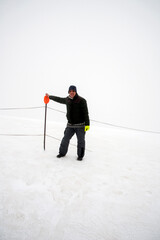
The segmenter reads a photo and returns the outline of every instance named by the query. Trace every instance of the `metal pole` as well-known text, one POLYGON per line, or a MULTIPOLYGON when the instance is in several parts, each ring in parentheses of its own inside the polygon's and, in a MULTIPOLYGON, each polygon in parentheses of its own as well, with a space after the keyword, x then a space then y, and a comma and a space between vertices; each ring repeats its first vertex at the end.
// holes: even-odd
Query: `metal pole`
POLYGON ((44 127, 44 150, 45 150, 46 136, 46 125, 47 111, 47 104, 45 104, 45 114, 44 127))

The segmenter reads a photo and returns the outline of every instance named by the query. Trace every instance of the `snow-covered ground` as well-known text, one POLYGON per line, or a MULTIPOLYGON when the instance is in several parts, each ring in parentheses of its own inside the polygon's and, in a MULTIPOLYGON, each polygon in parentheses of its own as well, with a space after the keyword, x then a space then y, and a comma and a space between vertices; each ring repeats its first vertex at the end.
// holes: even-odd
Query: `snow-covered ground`
POLYGON ((76 160, 76 136, 72 139, 68 154, 64 159, 56 159, 61 137, 62 139, 65 123, 51 122, 47 122, 47 134, 53 136, 58 139, 47 137, 46 142, 46 152, 43 149, 43 121, 25 119, 0 116, 0 133, 19 134, 41 134, 42 136, 0 136, 0 240, 160 240, 160 234, 160 134, 152 134, 133 131, 92 124, 90 129, 86 135, 86 155, 82 162, 76 160))

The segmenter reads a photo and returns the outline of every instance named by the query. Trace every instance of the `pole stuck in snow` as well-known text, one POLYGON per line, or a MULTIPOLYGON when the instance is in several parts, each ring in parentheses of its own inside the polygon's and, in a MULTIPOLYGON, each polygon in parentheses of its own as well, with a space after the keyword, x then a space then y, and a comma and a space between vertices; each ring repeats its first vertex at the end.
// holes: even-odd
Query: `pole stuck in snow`
POLYGON ((47 105, 49 102, 49 98, 47 95, 44 97, 45 109, 45 114, 44 127, 44 151, 45 149, 46 135, 46 126, 47 112, 47 105))

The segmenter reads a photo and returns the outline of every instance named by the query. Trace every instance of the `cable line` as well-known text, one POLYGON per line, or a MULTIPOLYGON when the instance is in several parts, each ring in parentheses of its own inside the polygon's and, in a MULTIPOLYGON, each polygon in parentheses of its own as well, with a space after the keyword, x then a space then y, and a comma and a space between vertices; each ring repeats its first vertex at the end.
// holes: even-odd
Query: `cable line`
MULTIPOLYGON (((19 137, 41 137, 44 135, 42 134, 6 134, 0 133, 0 136, 4 136, 19 137)), ((46 136, 55 140, 60 141, 62 140, 60 139, 50 135, 46 134, 46 136)), ((70 145, 75 146, 73 147, 77 147, 77 145, 75 144, 70 143, 70 145)), ((91 150, 87 149, 86 150, 86 151, 91 152, 93 152, 91 150)))
POLYGON ((11 108, 0 108, 0 110, 3 110, 1 111, 6 110, 22 110, 33 109, 37 109, 44 108, 44 106, 40 106, 38 107, 25 107, 21 108, 23 107, 17 108, 19 107, 15 108, 17 107, 11 108))
POLYGON ((16 136, 24 137, 22 136, 27 137, 29 137, 32 136, 30 137, 35 136, 43 136, 43 134, 15 134, 17 133, 13 134, 9 134, 3 133, 5 134, 1 133, 0 132, 0 136, 14 136, 18 137, 16 136))
MULTIPOLYGON (((127 127, 119 125, 112 124, 110 123, 99 121, 91 119, 90 118, 91 122, 93 122, 109 126, 118 128, 122 128, 128 130, 136 131, 149 133, 160 134, 160 132, 159 132, 148 130, 139 129, 127 127)), ((59 112, 64 113, 66 112, 62 111, 49 107, 48 106, 49 109, 59 112)))
MULTIPOLYGON (((160 134, 160 132, 154 131, 149 130, 139 129, 128 127, 123 126, 110 123, 99 121, 91 119, 91 122, 93 122, 109 126, 118 128, 122 128, 123 129, 135 131, 149 133, 156 134, 160 134)), ((0 110, 21 110, 36 109, 44 108, 44 106, 39 106, 37 107, 25 107, 21 108, 23 107, 19 108, 18 107, 16 108, 0 108, 0 110)), ((67 113, 64 111, 63 111, 50 107, 48 107, 48 109, 58 112, 65 114, 67 113)))
POLYGON ((148 130, 139 129, 127 127, 113 124, 99 121, 93 120, 90 121, 101 124, 106 125, 113 127, 126 129, 127 130, 131 130, 136 131, 149 133, 160 134, 160 132, 159 132, 148 130))
MULTIPOLYGON (((46 136, 54 139, 58 141, 61 141, 61 139, 54 137, 50 135, 46 134, 46 136)), ((77 145, 72 143, 69 144, 75 147, 77 147, 77 145)), ((92 151, 86 148, 86 151, 91 152, 92 152, 92 151)))
POLYGON ((48 109, 52 110, 63 113, 65 114, 66 112, 56 109, 52 108, 53 107, 48 107, 48 109))

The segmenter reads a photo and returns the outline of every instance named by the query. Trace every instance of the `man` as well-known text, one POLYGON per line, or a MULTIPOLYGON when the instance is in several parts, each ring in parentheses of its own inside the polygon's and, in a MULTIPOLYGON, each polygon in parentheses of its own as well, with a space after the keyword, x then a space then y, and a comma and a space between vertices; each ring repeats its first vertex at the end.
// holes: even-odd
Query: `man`
POLYGON ((67 126, 64 132, 64 136, 61 142, 59 150, 59 154, 56 156, 59 158, 64 157, 67 153, 70 140, 74 134, 76 134, 78 143, 77 146, 77 153, 78 157, 77 160, 82 160, 84 156, 85 152, 85 133, 90 127, 89 128, 90 122, 88 112, 87 104, 86 100, 78 95, 77 92, 76 86, 71 85, 68 91, 69 95, 65 98, 58 97, 56 96, 52 96, 48 94, 46 94, 51 100, 64 104, 66 104, 67 112, 66 116, 68 121, 67 126))

